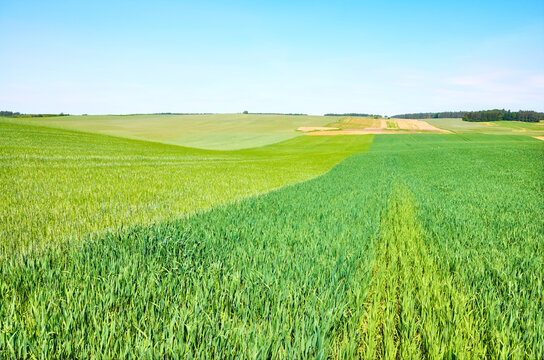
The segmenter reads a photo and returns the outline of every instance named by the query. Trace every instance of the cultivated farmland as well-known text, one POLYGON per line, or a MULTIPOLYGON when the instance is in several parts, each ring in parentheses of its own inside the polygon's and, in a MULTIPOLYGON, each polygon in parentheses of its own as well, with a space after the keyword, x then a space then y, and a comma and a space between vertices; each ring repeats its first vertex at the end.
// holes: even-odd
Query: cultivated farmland
MULTIPOLYGON (((169 358, 500 359, 540 359, 544 357, 544 198, 544 142, 516 130, 516 124, 502 124, 494 134, 478 134, 479 127, 467 127, 458 134, 405 132, 401 135, 300 136, 271 145, 236 151, 203 150, 54 128, 12 120, 0 122, 2 195, 0 231, 3 256, 0 260, 0 358, 169 358)), ((360 126, 361 130, 375 125, 371 120, 326 118, 306 126, 360 126)), ((463 127, 453 120, 438 119, 434 126, 453 132, 463 127)), ((393 131, 398 131, 384 119, 374 119, 393 131)))
POLYGON ((1 182, 0 205, 0 255, 9 257, 13 251, 31 248, 41 248, 49 243, 58 243, 70 238, 77 238, 87 234, 133 224, 147 224, 160 220, 178 217, 230 201, 310 178, 329 170, 333 165, 347 156, 368 149, 372 136, 330 139, 295 138, 279 144, 247 150, 225 152, 209 151, 79 132, 0 121, 0 178, 1 182))
POLYGON ((434 126, 457 133, 469 133, 492 134, 511 134, 534 135, 544 135, 544 120, 537 123, 531 123, 515 121, 498 121, 482 123, 474 122, 466 122, 459 118, 454 118, 450 119, 446 118, 441 118, 439 119, 425 119, 428 123, 434 126))
POLYGON ((450 131, 444 130, 434 126, 422 120, 402 119, 388 119, 372 117, 339 117, 337 121, 330 124, 326 127, 299 127, 298 130, 313 136, 328 135, 353 135, 376 134, 395 134, 418 133, 451 133, 450 131))
POLYGON ((78 130, 138 139, 154 141, 177 145, 216 150, 232 150, 262 146, 287 140, 298 135, 294 129, 303 126, 317 126, 326 124, 332 119, 320 116, 288 115, 230 114, 212 114, 210 115, 130 115, 68 116, 47 118, 38 120, 27 120, 27 122, 67 129, 78 130))

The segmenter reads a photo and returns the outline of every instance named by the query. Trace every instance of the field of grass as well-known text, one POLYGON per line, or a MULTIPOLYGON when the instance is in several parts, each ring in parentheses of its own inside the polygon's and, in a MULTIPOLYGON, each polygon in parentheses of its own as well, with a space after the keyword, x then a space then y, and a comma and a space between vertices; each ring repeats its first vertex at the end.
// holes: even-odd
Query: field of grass
MULTIPOLYGON (((525 136, 453 135, 418 135, 376 135, 369 151, 351 156, 320 177, 180 219, 122 229, 67 246, 0 262, 0 357, 11 358, 126 358, 357 358, 540 359, 544 357, 544 260, 543 203, 544 142, 525 136)), ((290 160, 273 171, 283 173, 299 165, 293 160, 315 153, 302 136, 268 151, 266 147, 254 150, 250 158, 265 161, 274 154, 290 160)), ((344 142, 357 137, 322 137, 335 140, 316 160, 333 150, 345 155, 344 142)), ((352 144, 365 150, 370 141, 352 144)), ((42 151, 40 141, 27 148, 42 151)))
POLYGON ((544 122, 536 123, 530 123, 514 121, 500 121, 488 123, 466 122, 459 118, 451 119, 443 118, 445 119, 424 119, 430 124, 437 127, 457 133, 471 133, 494 134, 520 134, 534 136, 540 136, 544 135, 544 122))
POLYGON ((275 145, 240 151, 209 151, 115 137, 0 121, 0 257, 8 256, 16 251, 41 248, 45 245, 59 243, 69 239, 133 224, 145 224, 185 215, 220 204, 310 178, 327 171, 336 163, 351 154, 367 149, 373 137, 342 137, 334 139, 295 138, 275 145))
POLYGON ((222 150, 230 150, 257 147, 279 142, 298 136, 296 129, 302 126, 321 126, 331 121, 330 117, 312 116, 268 115, 250 114, 213 114, 211 115, 121 115, 79 116, 68 116, 47 118, 25 119, 20 119, 16 121, 77 130, 106 134, 131 138, 155 141, 178 145, 207 149, 222 150))

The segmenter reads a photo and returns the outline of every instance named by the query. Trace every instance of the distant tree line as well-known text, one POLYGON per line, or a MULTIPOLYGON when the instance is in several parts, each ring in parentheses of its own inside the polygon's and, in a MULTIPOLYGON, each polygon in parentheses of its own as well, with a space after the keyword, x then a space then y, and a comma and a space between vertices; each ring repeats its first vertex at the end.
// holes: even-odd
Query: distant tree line
POLYGON ((467 114, 467 111, 456 111, 454 112, 442 112, 434 113, 430 112, 426 113, 417 113, 401 114, 392 116, 392 118, 409 119, 420 119, 443 118, 461 118, 467 114))
POLYGON ((540 120, 544 120, 544 113, 541 113, 533 111, 524 111, 512 112, 509 110, 504 110, 494 109, 492 110, 479 111, 471 112, 467 112, 463 117, 463 121, 476 122, 486 122, 506 120, 512 121, 535 122, 539 122, 540 120))
POLYGON ((64 116, 68 116, 71 114, 66 114, 62 113, 58 114, 23 114, 18 112, 6 111, 0 111, 0 117, 13 117, 17 118, 38 117, 53 117, 64 116))
POLYGON ((125 115, 125 116, 144 115, 210 115, 214 113, 181 113, 165 112, 161 112, 159 113, 138 113, 125 115))
POLYGON ((21 115, 19 112, 4 111, 0 111, 0 116, 5 117, 15 117, 21 115))
POLYGON ((368 117, 381 118, 384 116, 380 115, 373 114, 357 113, 326 113, 328 114, 324 114, 324 116, 343 116, 362 117, 368 117))
POLYGON ((299 113, 268 113, 256 112, 252 112, 244 111, 243 114, 247 114, 262 115, 276 115, 301 116, 306 116, 309 114, 299 113))
POLYGON ((524 111, 512 112, 509 110, 504 110, 494 109, 492 110, 472 111, 438 112, 434 113, 430 112, 426 113, 414 113, 394 115, 393 118, 410 119, 420 119, 443 118, 461 118, 465 121, 476 122, 484 122, 505 120, 514 121, 535 122, 544 119, 544 113, 541 113, 533 111, 524 111))

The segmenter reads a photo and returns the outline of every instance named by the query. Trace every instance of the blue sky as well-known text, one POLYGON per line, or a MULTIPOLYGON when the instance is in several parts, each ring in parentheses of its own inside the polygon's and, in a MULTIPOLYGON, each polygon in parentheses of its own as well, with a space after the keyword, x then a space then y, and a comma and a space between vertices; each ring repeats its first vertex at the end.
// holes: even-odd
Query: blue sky
POLYGON ((361 112, 393 115, 406 112, 468 110, 495 108, 544 110, 544 1, 359 1, 194 1, 0 1, 0 109, 24 112, 57 112, 98 114, 156 112, 296 112, 315 114, 329 112, 361 112))

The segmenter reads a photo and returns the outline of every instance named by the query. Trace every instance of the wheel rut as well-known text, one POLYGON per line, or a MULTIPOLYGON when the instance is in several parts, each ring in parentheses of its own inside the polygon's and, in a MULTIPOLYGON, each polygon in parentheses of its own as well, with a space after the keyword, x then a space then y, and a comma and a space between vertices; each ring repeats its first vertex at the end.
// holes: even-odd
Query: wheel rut
POLYGON ((409 189, 401 183, 396 183, 392 189, 387 208, 380 224, 379 241, 377 246, 372 280, 360 323, 361 334, 358 350, 359 357, 365 359, 428 359, 447 358, 470 359, 484 358, 486 351, 483 331, 484 323, 478 318, 474 318, 475 299, 469 296, 458 287, 452 275, 442 275, 426 247, 424 233, 418 221, 416 203, 409 189))

